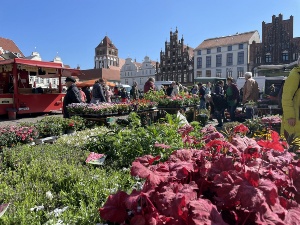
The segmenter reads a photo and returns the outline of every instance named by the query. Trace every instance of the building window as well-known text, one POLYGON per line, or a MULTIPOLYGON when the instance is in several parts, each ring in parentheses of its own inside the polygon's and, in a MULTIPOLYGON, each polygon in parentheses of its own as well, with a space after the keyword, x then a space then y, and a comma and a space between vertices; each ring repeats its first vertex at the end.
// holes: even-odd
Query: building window
POLYGON ((243 49, 243 44, 239 44, 239 49, 243 49))
POLYGON ((125 79, 125 84, 128 84, 128 79, 125 79))
POLYGON ((140 84, 142 84, 142 78, 140 78, 140 84))
POLYGON ((260 64, 261 62, 261 57, 257 57, 256 60, 256 64, 260 64))
POLYGON ((267 63, 271 63, 272 61, 271 54, 269 53, 265 55, 265 62, 267 63))
POLYGON ((222 54, 218 54, 217 56, 216 54, 216 67, 221 67, 222 65, 222 54))
POLYGON ((232 77, 232 68, 227 68, 226 71, 226 76, 228 77, 232 77))
POLYGON ((237 67, 237 76, 239 77, 243 77, 244 75, 244 67, 237 67))
POLYGON ((286 51, 282 53, 282 61, 288 61, 289 60, 288 53, 287 51, 286 51))
POLYGON ((206 77, 211 77, 211 70, 206 70, 206 77))
POLYGON ((201 50, 198 50, 197 53, 197 55, 201 55, 201 50))
POLYGON ((216 69, 216 77, 222 77, 222 70, 220 69, 216 69))
POLYGON ((202 77, 202 71, 197 71, 197 77, 202 77))
POLYGON ((203 68, 202 67, 202 57, 198 57, 197 60, 197 69, 203 68))
POLYGON ((229 66, 233 65, 233 53, 227 53, 227 61, 226 59, 227 64, 225 65, 229 66))
POLYGON ((228 52, 229 51, 232 51, 232 46, 231 45, 227 47, 228 52))
POLYGON ((206 56, 206 68, 210 68, 211 66, 211 56, 206 56))
POLYGON ((183 82, 187 82, 187 75, 188 74, 184 73, 183 78, 183 82))
POLYGON ((242 51, 243 52, 238 52, 238 59, 237 64, 244 64, 244 52, 242 51))
POLYGON ((221 47, 217 47, 217 52, 221 52, 221 47))
POLYGON ((297 60, 299 56, 299 54, 298 53, 294 53, 293 56, 293 60, 297 60))
POLYGON ((207 54, 211 54, 211 49, 207 49, 207 54))

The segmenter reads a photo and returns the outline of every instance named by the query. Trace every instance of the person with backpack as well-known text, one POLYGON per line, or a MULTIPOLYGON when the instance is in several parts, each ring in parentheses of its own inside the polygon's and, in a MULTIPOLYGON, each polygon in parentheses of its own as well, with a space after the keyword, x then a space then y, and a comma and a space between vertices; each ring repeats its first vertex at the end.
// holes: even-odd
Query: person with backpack
POLYGON ((235 84, 233 79, 232 77, 228 77, 227 80, 227 84, 228 86, 226 90, 226 96, 228 108, 228 110, 230 114, 230 118, 231 122, 234 122, 235 120, 235 113, 237 106, 239 102, 239 91, 236 84, 235 84))
POLYGON ((250 101, 252 101, 257 102, 257 101, 259 97, 259 89, 258 84, 252 77, 252 72, 246 72, 244 75, 246 81, 243 87, 243 98, 242 103, 244 104, 250 101))
POLYGON ((298 66, 293 68, 290 72, 289 75, 285 81, 283 88, 282 95, 282 104, 283 114, 281 128, 281 134, 284 134, 286 132, 290 135, 294 134, 295 136, 300 137, 300 84, 300 56, 298 59, 298 66))

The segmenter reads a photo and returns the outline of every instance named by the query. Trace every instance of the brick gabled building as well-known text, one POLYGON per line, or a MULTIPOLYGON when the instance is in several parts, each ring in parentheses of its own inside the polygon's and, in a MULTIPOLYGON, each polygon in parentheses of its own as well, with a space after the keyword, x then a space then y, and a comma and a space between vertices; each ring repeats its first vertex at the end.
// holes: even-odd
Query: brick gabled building
POLYGON ((120 66, 119 63, 118 50, 108 36, 105 36, 98 46, 95 49, 95 55, 94 60, 95 64, 94 69, 107 68, 108 68, 111 66, 119 67, 120 66))
POLYGON ((178 31, 176 27, 175 32, 170 31, 170 41, 165 41, 165 51, 161 50, 160 55, 160 63, 157 62, 156 67, 157 75, 156 73, 155 79, 158 81, 177 81, 184 84, 189 84, 193 83, 194 79, 193 74, 193 48, 190 47, 184 44, 184 38, 178 39, 178 31))
POLYGON ((274 14, 272 17, 272 22, 270 23, 262 22, 262 39, 261 43, 253 42, 250 46, 250 69, 252 70, 256 67, 260 65, 283 64, 287 64, 295 61, 298 59, 300 51, 300 37, 293 37, 293 16, 286 20, 283 20, 283 15, 279 14, 278 18, 274 14))

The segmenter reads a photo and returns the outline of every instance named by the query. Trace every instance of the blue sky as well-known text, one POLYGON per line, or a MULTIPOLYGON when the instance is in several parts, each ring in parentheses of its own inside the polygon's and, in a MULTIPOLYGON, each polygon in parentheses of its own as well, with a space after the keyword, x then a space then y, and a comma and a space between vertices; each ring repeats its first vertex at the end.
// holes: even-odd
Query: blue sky
POLYGON ((179 38, 184 37, 185 44, 195 48, 205 39, 256 30, 262 35, 261 26, 263 21, 270 24, 273 15, 283 14, 283 20, 289 19, 290 15, 294 15, 294 37, 300 37, 300 0, 187 0, 183 1, 173 0, 154 0, 150 1, 140 0, 114 0, 110 1, 98 0, 4 0, 0 0, 1 13, 0 24, 0 36, 14 41, 26 57, 36 50, 40 53, 43 60, 50 61, 58 54, 64 62, 74 68, 78 65, 83 69, 90 69, 94 67, 94 50, 106 34, 119 50, 119 58, 131 57, 141 63, 147 54, 152 60, 159 60, 160 49, 164 49, 165 40, 169 40, 170 30, 174 31, 178 27, 179 38))

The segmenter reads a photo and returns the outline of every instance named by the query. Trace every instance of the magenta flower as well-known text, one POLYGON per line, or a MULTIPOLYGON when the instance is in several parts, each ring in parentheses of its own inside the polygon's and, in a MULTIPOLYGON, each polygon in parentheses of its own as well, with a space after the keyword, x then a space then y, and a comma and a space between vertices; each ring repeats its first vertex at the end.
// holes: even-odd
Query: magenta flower
POLYGON ((158 147, 162 148, 167 149, 171 148, 171 146, 160 143, 157 143, 157 141, 154 145, 154 147, 158 147))

